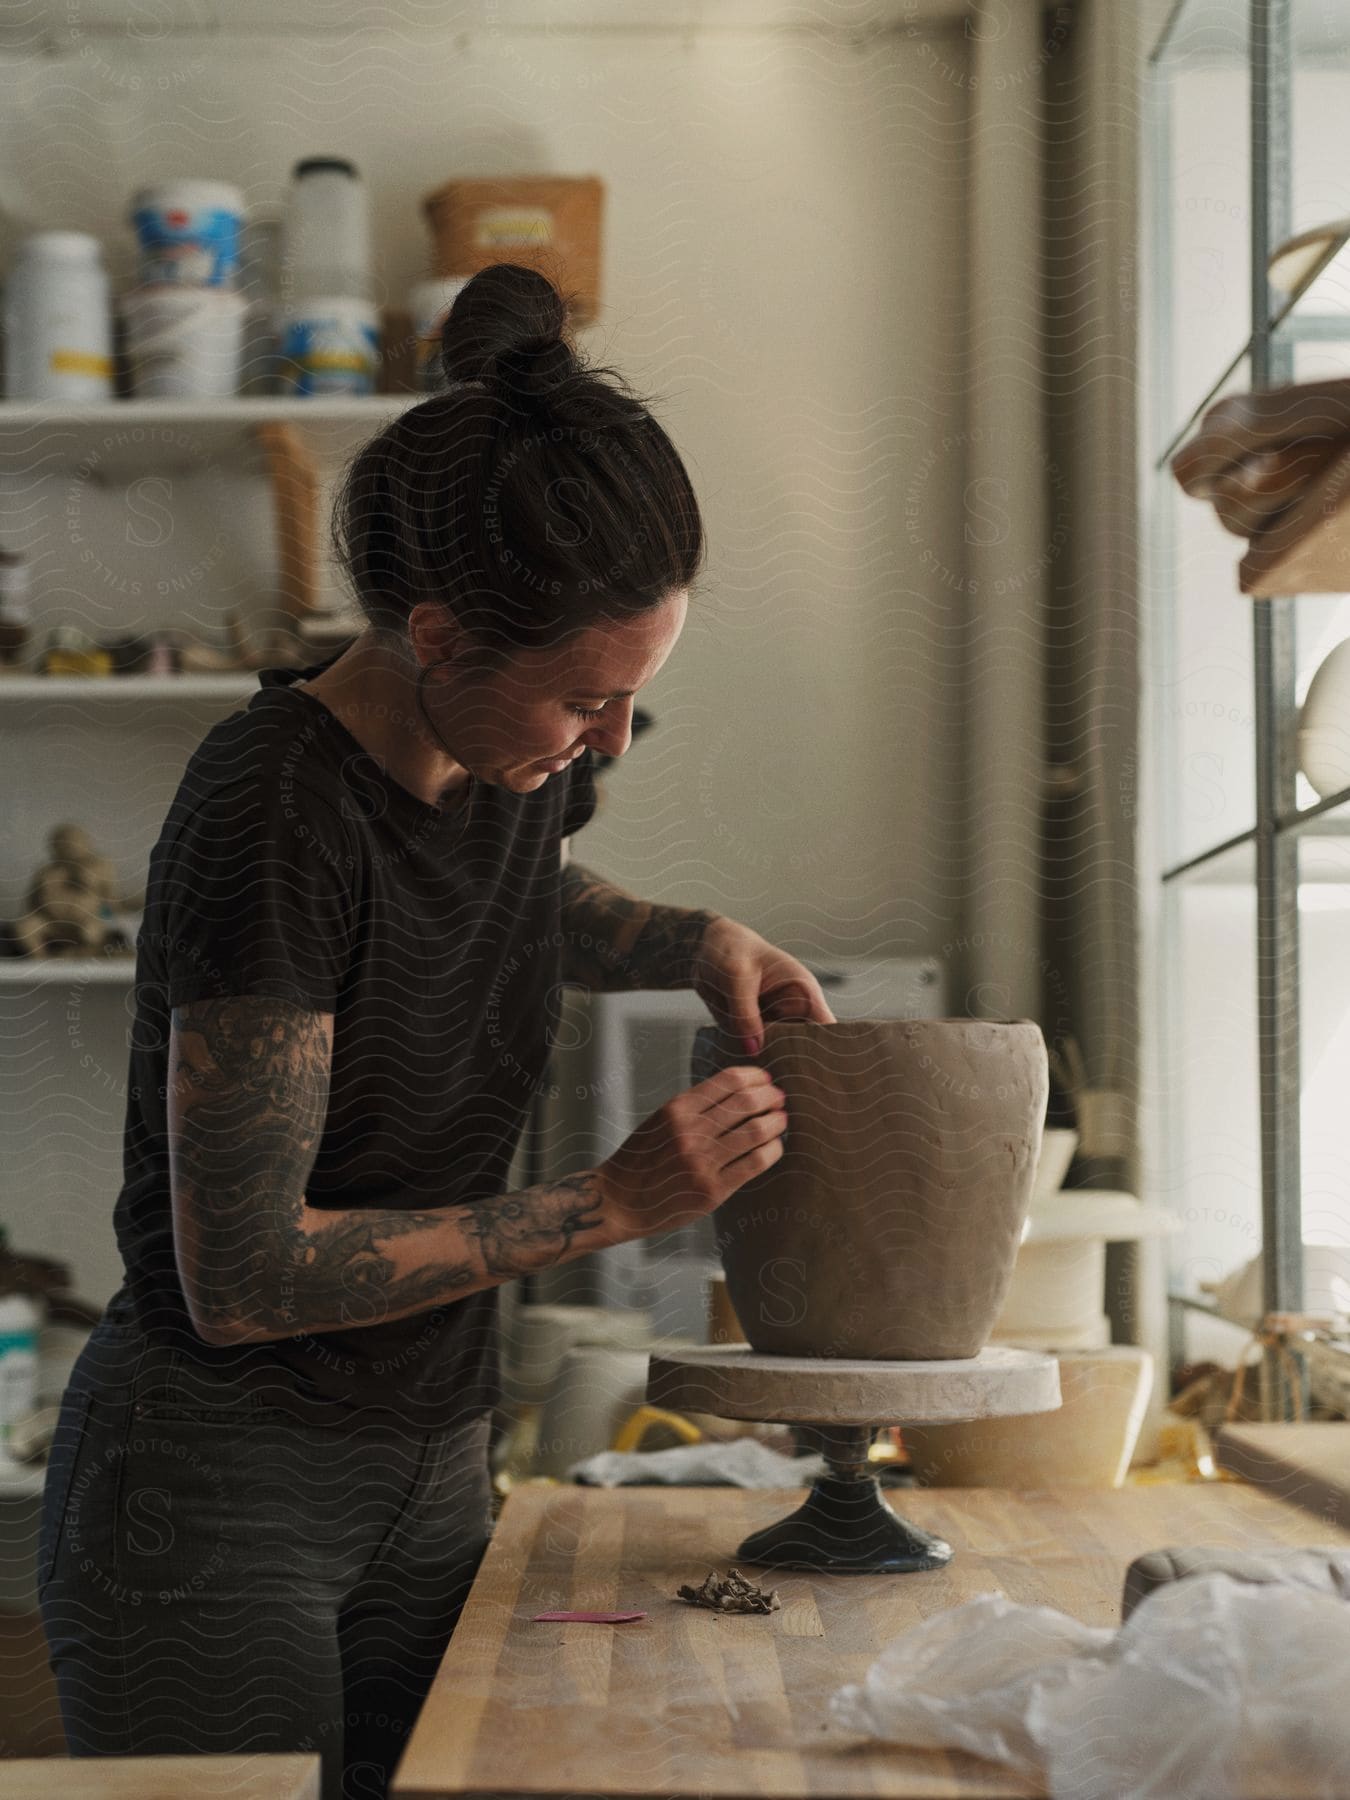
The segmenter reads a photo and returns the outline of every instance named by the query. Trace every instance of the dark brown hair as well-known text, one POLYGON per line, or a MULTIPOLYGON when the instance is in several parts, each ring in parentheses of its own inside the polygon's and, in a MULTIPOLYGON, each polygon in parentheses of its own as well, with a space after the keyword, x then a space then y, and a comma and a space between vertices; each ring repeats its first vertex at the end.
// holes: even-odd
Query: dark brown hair
POLYGON ((568 341, 566 301, 543 274, 505 262, 480 271, 460 291, 444 324, 440 355, 448 389, 410 408, 361 448, 344 477, 333 512, 333 544, 366 618, 381 630, 402 631, 412 606, 427 600, 445 606, 470 633, 484 659, 493 663, 521 649, 552 647, 586 626, 653 608, 694 583, 705 552, 700 510, 684 464, 645 402, 614 370, 585 365, 568 341))

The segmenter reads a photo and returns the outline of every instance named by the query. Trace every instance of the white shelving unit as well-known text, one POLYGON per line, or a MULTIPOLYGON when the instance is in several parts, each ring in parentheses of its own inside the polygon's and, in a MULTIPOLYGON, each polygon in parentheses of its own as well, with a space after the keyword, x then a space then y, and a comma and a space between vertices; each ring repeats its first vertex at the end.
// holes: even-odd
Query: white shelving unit
POLYGON ((60 958, 43 960, 23 958, 0 960, 0 988, 59 987, 63 989, 77 989, 91 983, 112 986, 128 986, 134 977, 135 957, 130 954, 104 958, 60 958))
MULTIPOLYGON (((112 858, 124 893, 143 888, 148 857, 186 762, 214 722, 247 701, 259 678, 253 669, 174 675, 44 676, 35 669, 50 628, 71 623, 97 640, 166 628, 223 645, 226 614, 238 612, 250 630, 275 612, 277 557, 272 489, 255 427, 275 420, 296 425, 317 458, 325 489, 366 437, 424 396, 414 394, 314 400, 279 394, 205 402, 116 400, 79 406, 0 402, 0 542, 29 556, 33 572, 33 642, 25 668, 0 674, 0 762, 9 776, 0 822, 0 920, 19 916, 33 870, 45 858, 51 829, 67 820, 86 826, 98 851, 112 858)), ((73 1264, 77 1289, 97 1301, 116 1286, 117 1266, 109 1216, 120 1185, 129 1039, 135 1020, 135 957, 124 954, 100 959, 0 959, 0 1030, 11 1052, 0 1059, 0 1166, 34 1189, 23 1242, 73 1264)))
POLYGON ((0 401, 0 471, 10 473, 36 468, 78 469, 86 467, 124 479, 134 470, 198 469, 254 454, 250 433, 261 424, 281 421, 306 428, 320 453, 341 453, 426 396, 416 393, 344 398, 307 398, 284 394, 210 401, 112 400, 97 405, 61 405, 0 401))
MULTIPOLYGON (((137 188, 181 171, 237 182, 257 218, 276 213, 296 159, 341 148, 368 180, 381 303, 401 309, 435 261, 421 198, 455 175, 553 170, 600 175, 607 183, 603 306, 584 348, 648 395, 687 462, 707 520, 709 593, 652 700, 664 730, 607 796, 589 855, 637 890, 656 884, 690 905, 719 905, 788 943, 885 953, 953 937, 950 807, 960 763, 959 644, 939 570, 960 556, 964 473, 961 326, 969 183, 964 154, 972 58, 965 0, 887 0, 827 8, 786 0, 502 0, 490 10, 418 8, 418 19, 373 14, 356 36, 377 88, 352 84, 353 28, 324 0, 163 0, 153 33, 131 33, 109 0, 63 9, 42 3, 0 34, 13 205, 9 236, 56 223, 99 235, 115 293, 137 279, 128 201, 137 188), (923 460, 930 434, 952 444, 932 473, 923 460), (905 496, 916 483, 922 518, 909 523, 905 496)), ((278 593, 274 511, 257 425, 293 423, 327 472, 419 395, 319 401, 281 394, 199 404, 129 399, 76 407, 0 403, 0 542, 31 559, 36 633, 67 623, 101 639, 170 627, 223 646, 227 613, 257 630, 278 593)), ((72 1262, 80 1291, 98 1301, 116 1284, 111 1212, 118 1190, 134 988, 122 962, 0 969, 0 1168, 10 1177, 0 1216, 25 1248, 72 1262)), ((54 825, 84 823, 128 893, 138 886, 186 760, 216 719, 248 697, 251 678, 231 676, 0 679, 0 919, 14 918, 54 825)))
POLYGON ((326 421, 379 422, 426 397, 415 393, 341 397, 309 397, 283 394, 198 401, 194 400, 116 398, 97 403, 0 401, 0 428, 41 425, 102 426, 111 422, 131 426, 164 423, 249 425, 279 419, 293 422, 326 421))
POLYGON ((245 696, 257 680, 256 672, 248 669, 217 674, 164 676, 48 677, 37 675, 0 676, 0 705, 41 704, 58 700, 92 700, 100 704, 131 700, 178 701, 233 699, 245 696))

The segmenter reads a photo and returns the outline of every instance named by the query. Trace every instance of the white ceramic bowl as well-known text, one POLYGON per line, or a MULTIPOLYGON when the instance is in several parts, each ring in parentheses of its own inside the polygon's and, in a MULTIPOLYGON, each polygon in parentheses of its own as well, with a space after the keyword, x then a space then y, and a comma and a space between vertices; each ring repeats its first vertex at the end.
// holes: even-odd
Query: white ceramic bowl
POLYGON ((1324 798, 1350 785, 1350 638, 1336 645, 1321 663, 1313 676, 1300 714, 1297 739, 1299 765, 1316 792, 1324 798))

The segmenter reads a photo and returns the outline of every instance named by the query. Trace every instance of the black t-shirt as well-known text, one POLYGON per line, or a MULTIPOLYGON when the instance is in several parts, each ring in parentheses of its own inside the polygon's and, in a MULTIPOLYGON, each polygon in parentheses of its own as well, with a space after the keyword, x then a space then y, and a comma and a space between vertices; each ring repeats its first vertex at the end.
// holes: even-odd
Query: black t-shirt
POLYGON ((112 1308, 208 1375, 213 1369, 306 1416, 347 1417, 351 1408, 391 1411, 424 1430, 447 1425, 498 1403, 496 1287, 389 1324, 236 1347, 206 1347, 190 1328, 173 1252, 165 1101, 170 1009, 209 996, 273 994, 335 1016, 331 1087, 325 1127, 305 1196, 314 1207, 425 1208, 478 1202, 503 1191, 532 1098, 544 1081, 558 1001, 560 841, 583 826, 596 808, 592 751, 527 796, 478 782, 454 810, 428 805, 393 780, 319 699, 292 688, 327 665, 265 672, 248 707, 214 726, 192 756, 151 857, 145 914, 137 942, 136 1001, 124 1143, 124 1181, 114 1217, 127 1283, 112 1308))

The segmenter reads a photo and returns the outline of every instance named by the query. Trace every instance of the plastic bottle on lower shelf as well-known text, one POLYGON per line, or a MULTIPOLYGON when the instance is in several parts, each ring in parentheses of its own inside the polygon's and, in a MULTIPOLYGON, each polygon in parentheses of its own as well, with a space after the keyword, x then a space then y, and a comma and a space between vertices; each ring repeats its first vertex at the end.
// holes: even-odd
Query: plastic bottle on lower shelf
MULTIPOLYGON (((8 1440, 11 1427, 31 1411, 36 1403, 38 1368, 38 1337, 42 1316, 38 1305, 26 1294, 12 1291, 0 1295, 0 1461, 9 1462, 8 1440)), ((0 1229, 0 1260, 4 1256, 5 1236, 0 1229)))

